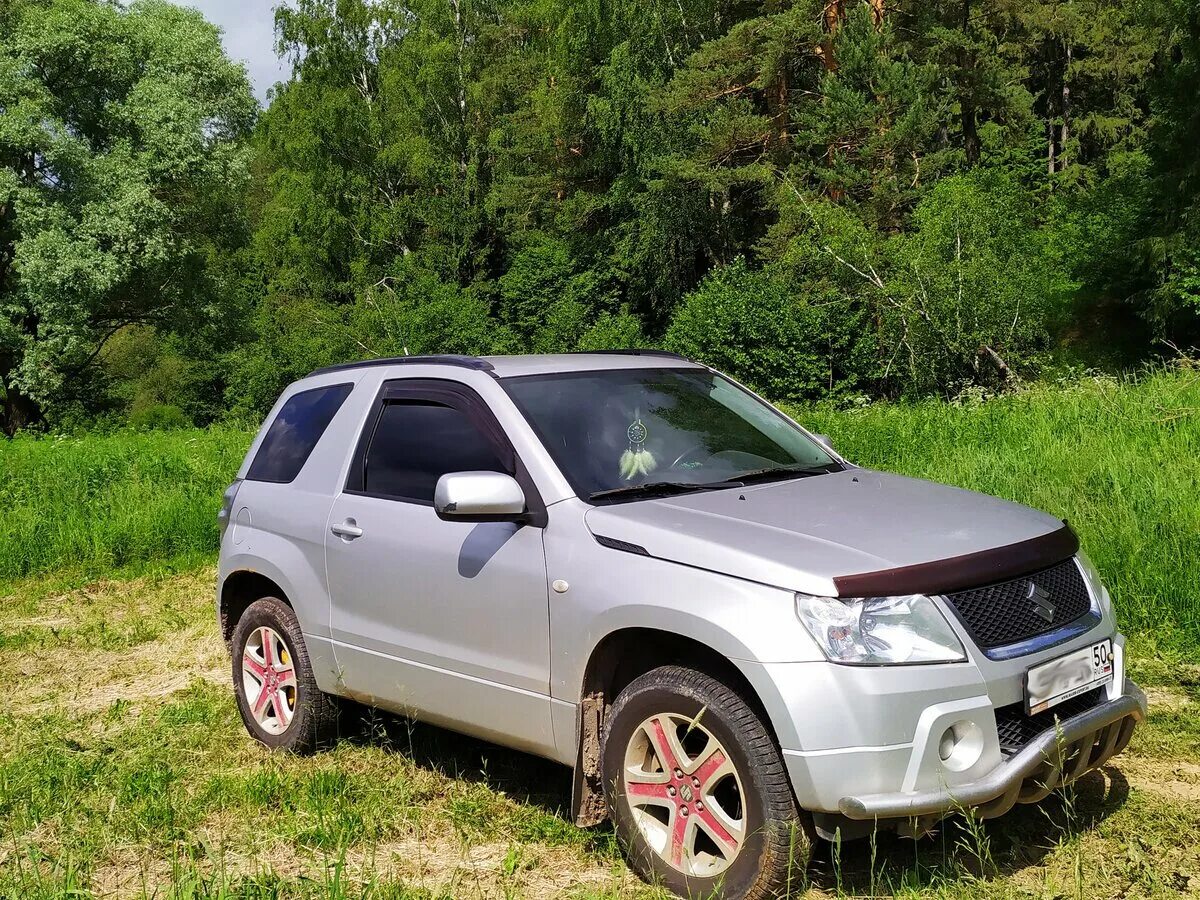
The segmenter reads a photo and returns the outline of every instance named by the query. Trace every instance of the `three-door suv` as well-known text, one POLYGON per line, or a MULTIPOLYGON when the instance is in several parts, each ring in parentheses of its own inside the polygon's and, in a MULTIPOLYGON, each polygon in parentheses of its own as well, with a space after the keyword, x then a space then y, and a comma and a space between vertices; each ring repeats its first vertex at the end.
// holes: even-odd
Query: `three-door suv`
POLYGON ((760 898, 781 888, 816 836, 854 837, 881 826, 919 834, 952 810, 974 809, 987 818, 1038 799, 1123 750, 1145 710, 1145 697, 1126 675, 1109 595, 1065 522, 1004 500, 855 466, 754 394, 710 368, 662 352, 631 352, 499 358, 433 357, 378 360, 320 370, 288 387, 268 417, 223 503, 218 602, 239 708, 250 734, 269 747, 311 752, 336 738, 340 697, 361 701, 574 766, 573 814, 582 825, 610 817, 636 871, 682 894, 760 898))

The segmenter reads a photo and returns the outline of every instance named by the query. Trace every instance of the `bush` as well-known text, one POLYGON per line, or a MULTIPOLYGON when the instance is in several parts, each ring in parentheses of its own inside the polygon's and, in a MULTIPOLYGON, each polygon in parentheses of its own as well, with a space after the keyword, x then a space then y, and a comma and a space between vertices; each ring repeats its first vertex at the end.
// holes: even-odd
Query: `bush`
POLYGON ((155 404, 132 411, 129 417, 129 425, 136 429, 171 430, 192 427, 194 424, 182 409, 177 406, 169 404, 155 404))
POLYGON ((856 316, 842 304, 814 305, 794 293, 786 281, 765 271, 752 271, 741 257, 729 265, 713 271, 680 304, 665 336, 665 347, 723 370, 768 397, 784 400, 808 399, 846 391, 856 386, 864 374, 853 360, 864 335, 856 316))
POLYGON ((511 352, 516 340, 510 330, 491 315, 488 302, 478 293, 444 281, 417 264, 399 260, 393 274, 367 289, 351 303, 336 305, 317 299, 297 299, 284 294, 268 296, 260 305, 254 321, 258 339, 230 353, 231 373, 225 399, 231 421, 256 420, 269 408, 286 385, 320 367, 368 358, 443 353, 480 354, 511 352))
POLYGON ((505 322, 517 338, 517 352, 532 353, 559 352, 580 349, 605 349, 638 333, 637 323, 628 316, 612 313, 617 301, 614 285, 578 260, 565 241, 535 232, 524 237, 509 262, 508 270, 498 279, 498 305, 505 322))
POLYGON ((638 319, 629 313, 623 312, 618 314, 602 313, 580 339, 576 349, 583 351, 596 350, 627 349, 645 346, 647 342, 638 319))
POLYGON ((985 170, 941 179, 914 211, 912 232, 890 240, 884 249, 887 258, 879 270, 888 272, 886 288, 877 298, 885 329, 910 393, 955 392, 970 384, 995 384, 1021 372, 1034 372, 1038 355, 1049 348, 1049 327, 1076 286, 1062 276, 1051 229, 1036 224, 1036 197, 1006 175, 985 170))

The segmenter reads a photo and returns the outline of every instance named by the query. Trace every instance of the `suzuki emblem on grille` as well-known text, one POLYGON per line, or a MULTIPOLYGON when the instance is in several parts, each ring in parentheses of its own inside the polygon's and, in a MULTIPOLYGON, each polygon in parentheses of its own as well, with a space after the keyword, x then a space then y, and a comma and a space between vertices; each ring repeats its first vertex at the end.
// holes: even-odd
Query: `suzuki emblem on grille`
POLYGON ((1030 582, 1027 597, 1034 605, 1034 612, 1046 621, 1051 623, 1054 621, 1055 607, 1046 590, 1034 582, 1030 582))

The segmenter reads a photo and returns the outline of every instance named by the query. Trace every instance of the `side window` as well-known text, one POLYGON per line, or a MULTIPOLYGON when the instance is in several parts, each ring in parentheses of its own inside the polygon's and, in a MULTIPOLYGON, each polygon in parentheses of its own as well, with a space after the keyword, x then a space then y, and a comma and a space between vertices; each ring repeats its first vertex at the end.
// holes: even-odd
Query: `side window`
POLYGON ((486 471, 507 472, 493 445, 464 412, 448 406, 430 402, 394 401, 386 404, 381 412, 364 459, 363 486, 366 494, 432 503, 437 481, 442 474, 464 471, 486 471))
POLYGON ((247 479, 266 482, 285 483, 293 481, 298 474, 332 419, 353 388, 353 384, 340 384, 298 392, 287 400, 268 429, 247 472, 247 479))

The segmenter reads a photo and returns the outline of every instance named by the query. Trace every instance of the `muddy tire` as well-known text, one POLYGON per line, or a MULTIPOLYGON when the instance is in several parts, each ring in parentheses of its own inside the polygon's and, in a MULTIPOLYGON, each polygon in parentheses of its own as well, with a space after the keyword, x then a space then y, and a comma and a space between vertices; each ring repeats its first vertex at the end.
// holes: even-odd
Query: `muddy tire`
POLYGON ((765 898, 802 885, 812 843, 811 823, 795 804, 779 750, 757 712, 739 693, 704 673, 678 666, 663 666, 639 677, 621 692, 610 712, 602 742, 602 765, 608 810, 633 868, 643 878, 686 897, 765 898))

